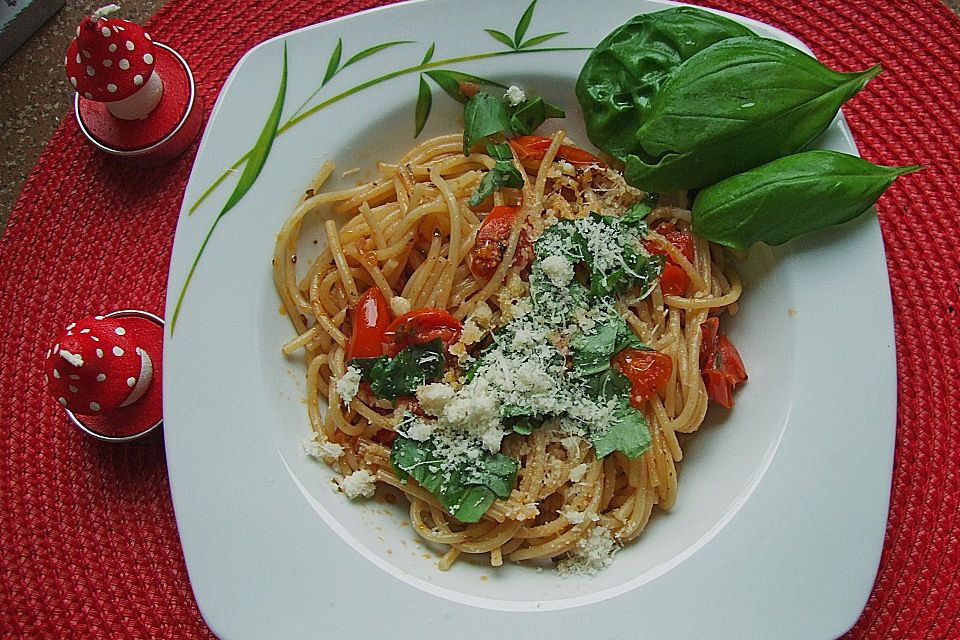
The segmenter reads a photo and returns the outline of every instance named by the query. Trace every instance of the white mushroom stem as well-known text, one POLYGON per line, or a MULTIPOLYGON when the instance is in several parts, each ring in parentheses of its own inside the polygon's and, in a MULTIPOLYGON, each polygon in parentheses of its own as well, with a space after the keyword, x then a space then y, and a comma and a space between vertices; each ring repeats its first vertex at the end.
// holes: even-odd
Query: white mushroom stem
POLYGON ((163 94, 163 84, 159 75, 153 71, 140 90, 125 99, 106 103, 107 108, 115 117, 125 120, 133 120, 142 119, 148 116, 159 102, 163 94))
POLYGON ((134 403, 142 397, 152 382, 153 367, 151 358, 144 350, 138 349, 141 360, 141 369, 138 378, 134 381, 134 385, 130 394, 124 402, 119 406, 127 406, 134 403))

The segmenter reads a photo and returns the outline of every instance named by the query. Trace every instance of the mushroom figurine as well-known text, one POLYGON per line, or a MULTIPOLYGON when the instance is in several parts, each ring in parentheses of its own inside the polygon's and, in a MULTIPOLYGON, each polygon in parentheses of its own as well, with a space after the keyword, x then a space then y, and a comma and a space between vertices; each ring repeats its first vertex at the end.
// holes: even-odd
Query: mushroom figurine
POLYGON ((79 23, 75 38, 68 46, 65 59, 66 77, 76 92, 75 111, 81 130, 98 148, 114 155, 154 162, 172 159, 184 151, 198 134, 202 120, 202 110, 189 66, 178 53, 166 45, 154 42, 142 26, 128 20, 112 17, 121 7, 112 3, 98 9, 79 23))
POLYGON ((127 20, 106 18, 120 9, 114 4, 105 6, 82 20, 77 28, 77 36, 68 46, 66 58, 66 72, 70 83, 79 94, 88 99, 103 103, 112 115, 123 120, 143 119, 153 111, 163 95, 163 80, 155 70, 156 48, 149 34, 139 25, 127 20))
POLYGON ((159 368, 162 351, 162 326, 140 316, 119 316, 112 317, 98 316, 85 318, 65 326, 46 355, 44 366, 45 381, 51 394, 78 426, 102 439, 128 439, 149 431, 162 420, 160 395, 159 368))

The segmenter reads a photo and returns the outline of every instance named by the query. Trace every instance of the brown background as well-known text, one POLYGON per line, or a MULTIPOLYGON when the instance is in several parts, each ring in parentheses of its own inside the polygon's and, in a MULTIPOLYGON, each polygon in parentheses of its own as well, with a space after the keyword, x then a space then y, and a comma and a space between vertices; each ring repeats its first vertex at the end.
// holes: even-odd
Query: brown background
MULTIPOLYGON (((4 229, 11 210, 25 180, 48 139, 64 116, 71 117, 69 107, 73 93, 65 79, 62 65, 64 52, 80 19, 108 1, 74 2, 68 0, 65 7, 55 16, 14 55, 0 67, 0 233, 4 229)), ((164 0, 123 0, 121 14, 123 18, 142 23, 164 4, 164 0)), ((960 12, 960 0, 943 0, 955 11, 960 12)))

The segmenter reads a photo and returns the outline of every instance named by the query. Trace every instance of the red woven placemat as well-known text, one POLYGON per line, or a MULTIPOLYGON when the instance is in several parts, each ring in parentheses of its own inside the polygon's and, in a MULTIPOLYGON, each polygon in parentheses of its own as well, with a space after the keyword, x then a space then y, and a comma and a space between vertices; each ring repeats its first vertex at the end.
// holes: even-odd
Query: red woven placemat
MULTIPOLYGON (((36 165, 12 214, 0 247, 0 637, 192 637, 209 635, 191 594, 173 516, 160 437, 139 445, 103 445, 81 435, 43 390, 40 364, 48 341, 65 321, 97 311, 133 307, 161 313, 174 228, 193 153, 160 170, 128 169, 95 153, 67 116, 36 165)), ((865 158, 887 164, 923 163, 927 170, 897 183, 878 205, 894 299, 899 401, 893 494, 880 572, 869 604, 848 638, 960 638, 960 333, 958 329, 960 202, 960 20, 937 0, 834 0, 802 3, 790 0, 711 0, 709 4, 778 26, 802 38, 824 62, 841 70, 855 70, 882 60, 887 71, 844 110, 865 158)), ((385 2, 362 0, 221 3, 174 0, 148 24, 153 36, 176 47, 191 63, 208 110, 232 65, 254 44, 283 32, 385 2)))

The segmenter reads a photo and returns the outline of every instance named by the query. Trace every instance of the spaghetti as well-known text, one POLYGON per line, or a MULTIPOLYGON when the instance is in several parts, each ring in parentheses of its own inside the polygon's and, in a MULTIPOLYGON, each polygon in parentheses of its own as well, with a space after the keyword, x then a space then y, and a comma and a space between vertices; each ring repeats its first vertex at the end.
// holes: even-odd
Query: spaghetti
MULTIPOLYGON (((497 333, 519 318, 537 316, 530 306, 531 258, 534 273, 547 273, 544 239, 550 228, 592 219, 589 214, 618 217, 647 196, 626 184, 620 174, 598 162, 568 160, 557 153, 572 147, 560 130, 530 154, 514 144, 514 164, 524 177, 522 189, 498 191, 477 208, 468 201, 496 160, 482 153, 464 155, 462 135, 446 135, 416 145, 395 164, 380 163, 378 180, 338 191, 320 191, 334 166, 325 164, 278 235, 273 264, 276 287, 298 336, 283 346, 284 353, 306 352, 308 405, 314 453, 343 473, 347 495, 369 494, 372 481, 399 489, 410 502, 410 522, 421 537, 446 549, 439 566, 445 570, 462 554, 487 556, 489 563, 567 558, 566 567, 599 535, 622 546, 642 533, 655 505, 669 510, 677 496, 677 464, 682 458, 680 435, 696 431, 727 372, 707 373, 733 346, 716 329, 716 315, 735 312, 742 285, 717 248, 690 233, 690 215, 683 197, 652 207, 641 222, 643 248, 634 247, 644 259, 663 268, 650 283, 611 295, 608 314, 629 327, 628 341, 643 348, 622 350, 612 361, 632 383, 630 401, 650 437, 644 453, 631 458, 629 448, 598 456, 594 431, 563 427, 572 421, 542 420, 533 428, 508 428, 504 419, 489 451, 516 462, 515 482, 472 523, 454 517, 437 492, 396 467, 396 441, 418 444, 412 427, 444 422, 443 414, 425 391, 389 401, 358 380, 350 358, 357 333, 356 307, 375 288, 390 305, 390 318, 425 309, 445 311, 463 327, 444 344, 444 374, 428 387, 444 386, 445 400, 471 386, 466 371, 497 343, 497 333), (302 223, 308 215, 322 215, 327 246, 315 261, 297 274, 297 253, 302 223), (637 365, 622 354, 658 355, 666 365, 655 385, 638 393, 637 365), (483 224, 492 212, 507 211, 493 258, 485 253, 483 224)), ((555 349, 571 358, 563 327, 550 333, 555 349)), ((586 279, 581 265, 573 272, 573 283, 586 279)), ((581 329, 587 335, 592 321, 579 320, 581 329)))

